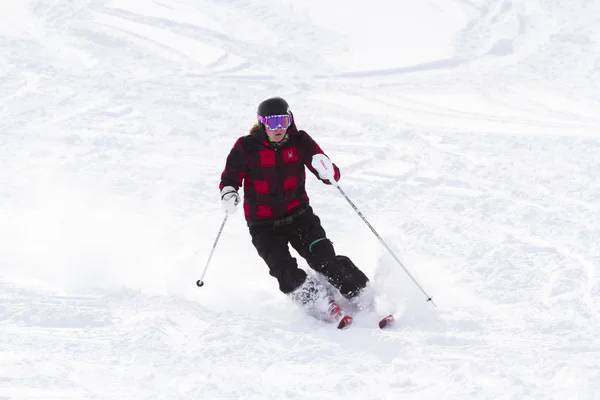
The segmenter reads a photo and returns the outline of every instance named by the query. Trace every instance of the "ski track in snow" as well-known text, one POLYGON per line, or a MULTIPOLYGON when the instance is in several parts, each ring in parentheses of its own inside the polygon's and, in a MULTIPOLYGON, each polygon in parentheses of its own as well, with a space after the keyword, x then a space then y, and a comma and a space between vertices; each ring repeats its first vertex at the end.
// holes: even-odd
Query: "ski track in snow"
POLYGON ((370 7, 357 3, 359 18, 342 2, 243 0, 226 2, 181 0, 98 2, 21 1, 0 1, 0 108, 0 243, 0 399, 98 398, 313 399, 466 399, 596 399, 600 394, 599 283, 600 246, 600 130, 598 5, 593 2, 558 0, 523 4, 514 1, 394 2, 380 0, 370 7), (338 252, 349 256, 370 276, 379 293, 379 313, 396 312, 397 322, 390 330, 378 331, 372 318, 357 318, 354 327, 343 331, 305 315, 281 294, 252 246, 241 214, 229 219, 201 290, 195 287, 222 220, 216 187, 228 150, 252 124, 256 103, 272 95, 283 95, 291 104, 299 127, 308 131, 343 170, 340 185, 439 307, 433 308, 337 191, 309 177, 308 194, 338 252), (384 23, 397 14, 397 24, 384 23))

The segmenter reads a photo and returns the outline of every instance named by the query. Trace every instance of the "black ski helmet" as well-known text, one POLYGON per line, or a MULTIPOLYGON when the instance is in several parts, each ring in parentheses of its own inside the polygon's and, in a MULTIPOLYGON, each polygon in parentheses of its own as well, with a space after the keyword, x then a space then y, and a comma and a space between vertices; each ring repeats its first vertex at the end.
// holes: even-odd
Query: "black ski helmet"
POLYGON ((257 110, 257 114, 262 117, 270 116, 275 115, 292 115, 288 104, 283 98, 279 97, 274 97, 265 100, 260 103, 257 110))

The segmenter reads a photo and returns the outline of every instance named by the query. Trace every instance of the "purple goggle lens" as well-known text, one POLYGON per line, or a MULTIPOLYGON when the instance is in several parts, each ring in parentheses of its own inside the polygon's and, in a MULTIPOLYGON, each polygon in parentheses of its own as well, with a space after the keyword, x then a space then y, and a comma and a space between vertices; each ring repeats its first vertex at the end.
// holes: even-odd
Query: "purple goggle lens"
POLYGON ((286 129, 291 125, 292 119, 291 115, 278 115, 263 117, 259 115, 257 117, 259 122, 267 126, 272 130, 279 128, 286 129))

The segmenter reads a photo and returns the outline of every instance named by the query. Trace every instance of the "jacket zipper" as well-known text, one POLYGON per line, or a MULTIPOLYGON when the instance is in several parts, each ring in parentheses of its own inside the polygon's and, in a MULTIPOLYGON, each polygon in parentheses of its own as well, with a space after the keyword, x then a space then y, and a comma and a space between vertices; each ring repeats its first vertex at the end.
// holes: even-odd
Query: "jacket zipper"
POLYGON ((282 154, 279 147, 275 148, 276 160, 277 178, 278 176, 277 189, 277 200, 283 205, 285 205, 284 184, 284 170, 283 159, 282 154))

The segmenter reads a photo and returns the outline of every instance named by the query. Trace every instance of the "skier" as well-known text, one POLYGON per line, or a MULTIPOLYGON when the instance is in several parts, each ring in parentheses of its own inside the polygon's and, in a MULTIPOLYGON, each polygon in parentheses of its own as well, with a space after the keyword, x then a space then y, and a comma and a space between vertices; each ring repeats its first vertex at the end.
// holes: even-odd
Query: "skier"
POLYGON ((304 130, 298 130, 287 102, 278 96, 263 101, 258 105, 257 116, 258 122, 251 128, 249 134, 238 139, 229 154, 219 185, 223 210, 229 215, 235 213, 240 202, 239 187, 244 186, 243 208, 253 245, 268 267, 270 274, 278 280, 280 290, 298 304, 333 321, 343 316, 341 308, 334 300, 334 295, 328 286, 307 275, 290 253, 288 243, 305 259, 310 267, 320 274, 347 299, 356 303, 359 307, 364 306, 368 278, 348 257, 336 254, 332 243, 328 238, 318 216, 314 213, 305 189, 305 166, 318 178, 326 184, 331 184, 331 176, 337 182, 340 178, 340 169, 331 163, 317 143, 304 130))

